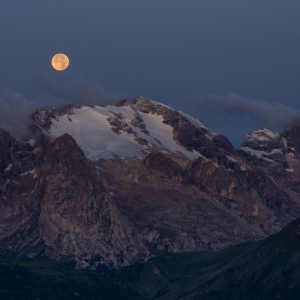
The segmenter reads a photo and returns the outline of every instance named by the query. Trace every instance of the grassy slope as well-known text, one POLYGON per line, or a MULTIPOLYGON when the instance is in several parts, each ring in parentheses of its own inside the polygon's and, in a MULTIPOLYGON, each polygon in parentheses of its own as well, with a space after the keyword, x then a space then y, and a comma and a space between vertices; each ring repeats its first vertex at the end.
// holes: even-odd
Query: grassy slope
POLYGON ((228 248, 218 252, 180 253, 182 254, 167 253, 151 259, 146 264, 138 264, 115 271, 82 271, 74 270, 56 262, 42 258, 32 260, 12 261, 0 261, 0 299, 159 299, 257 299, 300 299, 300 219, 293 222, 280 232, 262 241, 250 244, 243 244, 228 248))

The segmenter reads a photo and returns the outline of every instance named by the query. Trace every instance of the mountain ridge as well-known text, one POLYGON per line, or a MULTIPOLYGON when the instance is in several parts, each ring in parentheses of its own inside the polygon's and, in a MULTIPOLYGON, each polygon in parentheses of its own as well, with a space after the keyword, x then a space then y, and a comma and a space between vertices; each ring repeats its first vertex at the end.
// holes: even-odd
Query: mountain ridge
POLYGON ((293 138, 298 138, 297 124, 285 130, 281 137, 268 131, 253 133, 247 138, 239 149, 235 149, 224 135, 211 132, 201 121, 154 101, 139 96, 132 102, 121 100, 117 106, 87 107, 82 104, 70 104, 58 109, 50 107, 40 109, 32 115, 36 123, 32 126, 25 141, 16 142, 4 131, 0 132, 1 207, 3 212, 0 221, 0 247, 4 256, 6 250, 15 251, 16 255, 33 257, 42 254, 58 260, 74 262, 76 268, 87 268, 96 269, 104 265, 114 269, 140 261, 147 261, 152 254, 164 252, 191 252, 207 250, 217 250, 242 242, 262 239, 278 231, 291 221, 300 216, 298 162, 299 153, 293 138), (281 158, 271 156, 274 146, 284 146, 281 158), (272 138, 259 140, 261 135, 268 135, 272 138), (258 156, 256 148, 266 152, 258 156))

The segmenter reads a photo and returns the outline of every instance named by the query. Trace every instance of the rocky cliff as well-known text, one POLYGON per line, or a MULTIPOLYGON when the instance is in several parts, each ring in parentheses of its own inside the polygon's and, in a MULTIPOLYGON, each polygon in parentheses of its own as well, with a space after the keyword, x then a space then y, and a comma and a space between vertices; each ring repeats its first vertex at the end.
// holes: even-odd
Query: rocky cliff
POLYGON ((237 243, 261 239, 281 229, 290 221, 300 216, 299 147, 299 121, 287 127, 281 135, 266 129, 249 133, 239 149, 235 149, 224 135, 211 132, 201 121, 182 112, 142 97, 138 97, 132 102, 124 99, 117 106, 97 107, 87 107, 81 104, 68 105, 60 109, 49 107, 39 109, 33 116, 35 124, 30 128, 27 139, 16 142, 6 131, 0 131, 0 179, 1 193, 0 244, 2 255, 33 256, 42 255, 72 263, 75 267, 96 269, 103 266, 115 268, 146 260, 160 251, 178 252, 220 249, 237 243))

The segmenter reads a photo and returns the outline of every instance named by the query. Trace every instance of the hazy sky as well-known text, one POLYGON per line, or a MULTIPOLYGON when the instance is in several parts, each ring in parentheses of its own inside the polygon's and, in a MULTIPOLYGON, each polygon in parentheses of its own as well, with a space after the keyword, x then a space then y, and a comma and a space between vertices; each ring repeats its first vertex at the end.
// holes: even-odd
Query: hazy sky
MULTIPOLYGON (((282 108, 287 119, 300 109, 300 0, 262 0, 206 0, 108 0, 53 0, 49 1, 33 0, 11 0, 0 2, 0 87, 17 92, 28 101, 40 105, 64 104, 64 99, 80 101, 80 94, 85 102, 107 103, 123 97, 131 98, 141 95, 182 110, 204 121, 211 130, 224 133, 237 147, 247 132, 264 127, 281 131, 283 121, 278 116, 282 108), (59 52, 66 53, 70 59, 70 67, 64 72, 54 71, 50 64, 52 56, 59 52), (264 113, 259 113, 262 106, 264 113)), ((7 97, 2 101, 11 101, 7 97)))

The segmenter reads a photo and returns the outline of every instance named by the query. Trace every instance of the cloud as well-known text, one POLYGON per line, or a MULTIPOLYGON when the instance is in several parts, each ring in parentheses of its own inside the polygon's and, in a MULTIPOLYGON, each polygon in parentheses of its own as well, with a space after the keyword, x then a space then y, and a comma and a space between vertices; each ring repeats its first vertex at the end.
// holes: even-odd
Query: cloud
POLYGON ((33 122, 30 115, 33 113, 39 108, 47 106, 54 106, 57 108, 61 107, 69 103, 82 103, 85 105, 96 105, 105 106, 109 104, 116 104, 120 99, 124 98, 124 95, 115 93, 109 93, 101 86, 95 83, 92 83, 82 79, 75 80, 65 84, 66 85, 59 85, 56 83, 47 79, 39 80, 39 92, 31 96, 31 101, 16 91, 0 87, 0 127, 10 132, 10 133, 14 138, 19 139, 26 133, 28 128, 33 122))
POLYGON ((22 135, 26 133, 26 129, 30 124, 30 115, 34 110, 38 108, 37 104, 29 101, 23 96, 17 92, 4 88, 0 87, 0 127, 10 132, 13 137, 18 138, 22 135))
POLYGON ((197 97, 196 102, 201 107, 213 111, 230 113, 234 113, 239 112, 248 115, 254 119, 262 121, 272 125, 281 126, 285 126, 300 116, 300 111, 293 108, 285 105, 281 103, 275 103, 273 104, 265 102, 260 102, 256 100, 249 98, 240 96, 236 94, 231 94, 225 97, 214 95, 208 95, 197 97))
POLYGON ((124 98, 124 95, 120 93, 111 93, 106 91, 102 86, 98 84, 93 82, 89 82, 83 79, 77 79, 63 85, 59 85, 56 83, 47 79, 43 79, 39 81, 39 88, 41 92, 46 92, 53 97, 59 99, 59 101, 64 100, 69 102, 82 103, 86 105, 94 105, 105 106, 109 104, 116 104, 120 99, 124 98))

